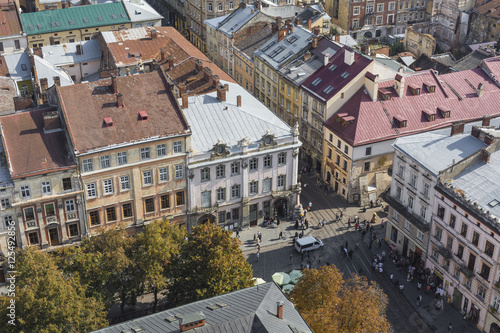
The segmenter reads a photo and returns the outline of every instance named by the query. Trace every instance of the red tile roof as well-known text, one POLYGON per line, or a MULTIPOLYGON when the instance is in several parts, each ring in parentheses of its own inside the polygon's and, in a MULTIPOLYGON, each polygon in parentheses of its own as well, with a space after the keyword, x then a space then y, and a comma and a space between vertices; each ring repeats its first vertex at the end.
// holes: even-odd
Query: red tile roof
POLYGON ((188 126, 162 74, 158 71, 148 73, 116 78, 118 92, 123 95, 124 106, 120 108, 117 105, 117 95, 112 93, 110 79, 58 88, 61 107, 68 126, 69 135, 77 152, 82 153, 94 149, 152 138, 186 133, 188 126), (113 121, 113 127, 103 127, 103 121, 104 117, 111 117, 113 121), (138 116, 139 111, 146 111, 149 119, 141 121, 138 116))
POLYGON ((500 18, 500 3, 497 1, 491 1, 484 4, 473 9, 473 12, 477 13, 481 15, 484 15, 488 17, 496 18, 500 18))
MULTIPOLYGON (((399 97, 393 87, 394 80, 379 82, 379 90, 392 93, 391 100, 382 100, 372 101, 368 93, 364 87, 360 89, 338 110, 337 114, 344 113, 356 119, 345 127, 333 116, 325 122, 325 126, 353 146, 357 146, 396 138, 402 136, 450 126, 452 122, 463 120, 467 122, 480 119, 487 114, 493 117, 500 117, 500 109, 497 104, 500 99, 500 87, 480 68, 471 70, 452 73, 438 76, 432 71, 419 72, 405 77, 404 82, 406 86, 402 97, 399 97), (392 120, 398 116, 407 121, 406 127, 401 128, 392 120), (421 94, 414 96, 408 87, 413 85, 421 88, 421 94), (484 90, 482 97, 478 97, 474 87, 478 87, 482 82, 484 90), (441 112, 437 112, 437 108, 450 110, 449 118, 443 118, 441 112), (424 89, 426 84, 436 84, 435 92, 431 93, 424 89), (436 114, 434 121, 429 121, 423 110, 436 114)), ((488 64, 500 78, 500 59, 491 60, 488 64)))
POLYGON ((346 49, 345 45, 329 59, 327 66, 322 66, 305 81, 302 86, 305 90, 317 96, 326 102, 337 93, 371 63, 373 60, 367 58, 355 52, 354 57, 355 60, 353 64, 349 66, 344 61, 344 56, 346 49), (342 75, 347 72, 350 75, 344 78, 343 79, 342 75), (317 78, 321 80, 318 84, 314 85, 313 82, 317 82, 317 78), (330 70, 332 65, 336 66, 335 70, 330 70), (325 91, 328 86, 331 86, 335 89, 329 89, 325 91))
POLYGON ((0 120, 6 152, 10 165, 12 178, 17 178, 52 172, 77 167, 71 158, 65 135, 62 130, 45 133, 44 128, 43 113, 56 110, 52 108, 46 108, 33 111, 18 113, 1 117, 0 120))
MULTIPOLYGON (((0 22, 3 22, 0 25, 0 36, 6 36, 17 35, 22 34, 22 30, 20 21, 18 13, 16 7, 9 9, 8 1, 0 1, 0 22)), ((14 5, 14 0, 10 2, 14 5)))

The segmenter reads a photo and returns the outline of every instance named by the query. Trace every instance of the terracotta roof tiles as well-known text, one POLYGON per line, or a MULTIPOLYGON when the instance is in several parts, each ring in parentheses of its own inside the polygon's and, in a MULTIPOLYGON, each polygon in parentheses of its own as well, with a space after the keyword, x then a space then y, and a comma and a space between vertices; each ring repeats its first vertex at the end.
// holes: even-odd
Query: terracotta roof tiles
MULTIPOLYGON (((5 36, 5 37, 13 35, 17 35, 22 34, 21 22, 17 13, 16 7, 9 9, 9 4, 6 2, 2 2, 0 5, 0 20, 2 23, 0 26, 0 36, 5 36)), ((14 2, 11 3, 14 4, 14 2)))

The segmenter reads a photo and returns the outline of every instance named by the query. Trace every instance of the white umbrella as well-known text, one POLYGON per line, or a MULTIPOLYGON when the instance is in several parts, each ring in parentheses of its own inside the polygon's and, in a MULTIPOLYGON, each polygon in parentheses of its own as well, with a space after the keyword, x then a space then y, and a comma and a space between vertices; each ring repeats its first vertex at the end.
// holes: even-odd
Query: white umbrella
POLYGON ((290 283, 290 279, 291 280, 289 275, 283 272, 278 272, 272 275, 272 277, 273 281, 277 283, 278 285, 282 286, 287 284, 290 283))
POLYGON ((286 284, 288 285, 284 285, 282 288, 283 292, 285 293, 289 293, 294 287, 294 285, 292 284, 286 284))
POLYGON ((254 285, 257 285, 266 283, 266 281, 264 279, 260 278, 254 278, 256 277, 252 278, 252 280, 254 283, 254 285))
POLYGON ((292 270, 289 274, 291 281, 292 284, 296 284, 302 276, 302 271, 300 270, 292 270))

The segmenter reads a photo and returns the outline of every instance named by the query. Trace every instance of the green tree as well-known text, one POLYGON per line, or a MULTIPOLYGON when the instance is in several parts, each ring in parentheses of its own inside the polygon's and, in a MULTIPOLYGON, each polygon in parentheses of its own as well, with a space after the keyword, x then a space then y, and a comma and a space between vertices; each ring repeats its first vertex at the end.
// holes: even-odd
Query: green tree
POLYGON ((376 283, 367 281, 365 277, 355 275, 352 279, 344 280, 341 274, 335 266, 325 266, 318 269, 304 269, 302 277, 290 293, 290 297, 298 310, 315 333, 323 333, 388 332, 389 324, 386 318, 386 311, 388 300, 386 296, 376 283))
POLYGON ((174 263, 172 284, 169 288, 168 299, 174 305, 179 305, 211 297, 251 286, 252 270, 250 265, 245 259, 239 246, 241 244, 238 238, 232 238, 229 232, 209 223, 195 227, 192 233, 188 235, 188 241, 182 245, 179 257, 174 263))
POLYGON ((77 278, 64 274, 58 270, 53 257, 45 252, 31 248, 19 253, 16 264, 17 273, 15 283, 16 287, 14 299, 4 296, 0 297, 0 326, 3 332, 36 332, 41 333, 86 332, 98 329, 108 325, 104 304, 95 298, 85 296, 84 288, 80 284, 77 278), (9 324, 8 310, 7 305, 15 299, 15 327, 9 324))
POLYGON ((181 245, 184 241, 186 234, 185 228, 181 226, 172 224, 167 220, 159 220, 153 222, 144 228, 143 232, 138 234, 136 238, 134 260, 137 264, 137 269, 146 290, 154 292, 154 311, 155 313, 158 301, 158 292, 166 288, 169 269, 172 258, 176 258, 179 254, 181 245))
POLYGON ((404 45, 402 41, 396 41, 390 45, 389 54, 390 56, 394 56, 400 53, 405 51, 405 49, 404 45))

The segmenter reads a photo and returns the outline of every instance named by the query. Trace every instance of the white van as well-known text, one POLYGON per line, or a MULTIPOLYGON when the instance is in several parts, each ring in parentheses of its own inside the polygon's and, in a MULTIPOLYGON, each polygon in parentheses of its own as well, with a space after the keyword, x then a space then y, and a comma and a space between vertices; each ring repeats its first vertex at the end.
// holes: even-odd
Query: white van
POLYGON ((322 241, 319 239, 315 237, 311 236, 305 236, 307 237, 298 238, 295 243, 295 247, 298 252, 301 253, 318 249, 324 245, 322 241))

